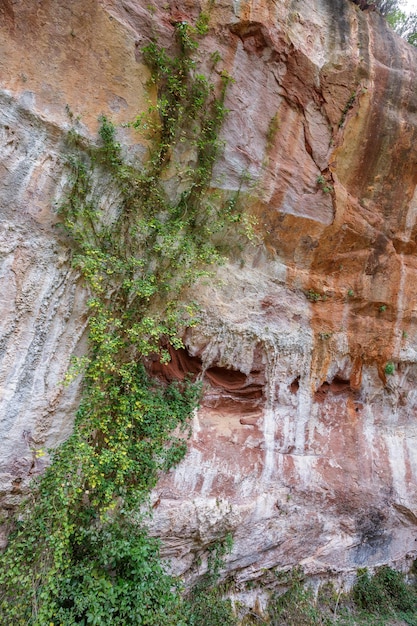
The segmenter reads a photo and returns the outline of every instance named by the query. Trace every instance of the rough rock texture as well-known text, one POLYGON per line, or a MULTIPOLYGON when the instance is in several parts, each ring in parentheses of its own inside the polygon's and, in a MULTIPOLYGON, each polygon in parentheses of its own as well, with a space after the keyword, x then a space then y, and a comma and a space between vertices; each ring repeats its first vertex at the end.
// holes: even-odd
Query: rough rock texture
MULTIPOLYGON (((417 51, 394 35, 376 12, 363 12, 348 0, 223 0, 200 4, 210 11, 210 30, 199 51, 203 68, 211 52, 219 50, 224 68, 235 78, 226 102, 231 111, 223 129, 225 152, 215 174, 215 185, 234 190, 250 177, 246 204, 256 215, 264 244, 248 247, 241 260, 219 269, 218 279, 199 286, 195 294, 204 309, 204 321, 186 335, 187 351, 177 353, 167 369, 154 365, 155 375, 180 378, 186 370, 205 373, 205 396, 196 417, 188 456, 174 472, 162 478, 154 495, 153 532, 161 536, 174 570, 190 578, 196 574, 195 562, 208 546, 231 531, 235 544, 226 568, 238 583, 299 564, 313 576, 348 575, 359 566, 387 563, 406 567, 417 555, 415 536, 417 518, 417 310, 414 292, 417 276, 417 51), (385 373, 387 362, 394 363, 394 374, 385 373)), ((69 433, 77 401, 77 384, 63 390, 60 384, 73 351, 84 351, 85 293, 70 267, 68 244, 59 234, 54 206, 66 183, 62 135, 69 126, 66 105, 77 115, 86 138, 93 138, 100 112, 119 122, 129 120, 146 104, 146 73, 139 50, 158 31, 161 42, 169 42, 175 20, 195 21, 201 5, 191 1, 73 0, 70 8, 65 0, 3 1, 0 6, 0 195, 2 212, 0 290, 1 397, 0 488, 7 508, 31 475, 42 467, 38 449, 57 444, 69 433)), ((134 154, 143 149, 125 129, 120 136, 134 154)))

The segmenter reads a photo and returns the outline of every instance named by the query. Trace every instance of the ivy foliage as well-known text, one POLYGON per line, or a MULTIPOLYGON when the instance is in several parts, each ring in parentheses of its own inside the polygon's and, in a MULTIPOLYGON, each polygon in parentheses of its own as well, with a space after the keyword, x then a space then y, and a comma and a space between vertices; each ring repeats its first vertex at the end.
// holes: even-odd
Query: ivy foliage
POLYGON ((229 626, 238 626, 238 620, 235 614, 230 599, 224 599, 224 589, 219 585, 220 571, 224 564, 224 558, 226 554, 230 552, 233 544, 232 536, 227 534, 224 541, 215 543, 212 547, 209 554, 207 571, 201 578, 189 593, 185 603, 187 622, 189 626, 229 626))
POLYGON ((402 619, 408 624, 417 624, 417 592, 416 588, 406 584, 403 574, 387 566, 381 566, 372 577, 366 568, 358 569, 356 582, 352 590, 353 599, 358 608, 369 613, 397 617, 402 619))
POLYGON ((155 485, 160 472, 172 468, 185 454, 189 418, 198 403, 200 387, 189 381, 165 386, 149 378, 142 362, 153 353, 165 363, 169 358, 168 347, 180 348, 183 329, 198 322, 198 310, 185 296, 187 289, 223 259, 225 232, 246 230, 236 196, 219 198, 210 189, 213 167, 222 146, 218 134, 227 111, 223 103, 230 77, 222 71, 216 85, 198 73, 192 56, 197 47, 197 34, 205 32, 207 20, 201 19, 195 29, 182 22, 176 26, 175 56, 153 41, 142 51, 150 72, 149 88, 155 102, 130 124, 148 138, 149 156, 139 167, 124 157, 112 122, 102 117, 97 147, 88 147, 75 131, 69 133, 70 190, 59 211, 74 252, 73 263, 89 289, 89 355, 75 363, 70 377, 83 370, 84 389, 72 436, 52 454, 52 463, 36 484, 12 524, 8 547, 0 557, 0 623, 6 625, 63 626, 76 624, 174 626, 195 623, 191 601, 184 604, 179 582, 167 574, 159 557, 158 542, 147 535, 143 512, 149 492, 155 485), (182 146, 187 145, 194 156, 193 165, 185 167, 180 158, 182 146), (185 183, 169 191, 167 181, 178 178, 176 167, 182 167, 185 183), (109 180, 113 195, 108 207, 109 180))
POLYGON ((316 605, 313 591, 309 588, 305 586, 305 577, 301 568, 295 568, 292 570, 281 574, 282 582, 288 586, 287 590, 281 594, 271 595, 268 604, 268 611, 269 623, 275 626, 316 626, 329 623, 323 619, 320 610, 316 605))
POLYGON ((417 48, 417 12, 415 11, 411 12, 406 10, 406 3, 400 0, 375 0, 375 4, 379 11, 386 19, 389 24, 393 29, 398 34, 409 43, 417 48))
POLYGON ((289 573, 286 590, 280 594, 271 595, 268 605, 268 623, 272 626, 331 626, 335 624, 342 626, 390 626, 394 624, 407 624, 411 626, 417 626, 417 590, 415 586, 407 583, 403 574, 387 566, 381 566, 372 576, 365 567, 358 570, 355 584, 349 592, 345 593, 336 590, 330 582, 320 587, 316 595, 311 587, 306 586, 306 580, 302 570, 296 569, 289 573))

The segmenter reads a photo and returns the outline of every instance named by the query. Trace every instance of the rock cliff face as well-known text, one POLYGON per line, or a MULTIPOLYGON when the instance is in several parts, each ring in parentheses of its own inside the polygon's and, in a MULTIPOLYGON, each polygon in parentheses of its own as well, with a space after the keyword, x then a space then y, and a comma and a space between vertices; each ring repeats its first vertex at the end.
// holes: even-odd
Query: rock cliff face
MULTIPOLYGON (((174 570, 190 578, 196 574, 194 563, 208 545, 231 531, 235 543, 226 567, 239 583, 300 564, 311 576, 348 575, 358 567, 385 563, 404 568, 417 556, 415 537, 417 518, 417 310, 414 289, 417 279, 417 51, 394 35, 376 12, 363 12, 348 0, 221 0, 216 2, 105 0, 44 1, 4 0, 0 6, 0 124, 1 288, 0 295, 1 397, 0 486, 5 510, 13 506, 31 476, 41 470, 47 458, 42 451, 61 442, 69 433, 78 399, 77 383, 66 389, 60 385, 72 354, 85 351, 86 294, 71 266, 69 246, 60 232, 54 207, 67 185, 63 136, 69 128, 68 109, 80 117, 80 131, 92 141, 102 112, 118 123, 128 121, 147 105, 146 72, 139 50, 156 34, 169 46, 175 21, 194 22, 201 8, 210 14, 209 31, 198 52, 203 70, 211 53, 219 51, 223 67, 235 78, 226 98, 230 112, 223 129, 225 148, 213 185, 231 190, 243 185, 248 209, 258 217, 259 240, 192 294, 202 305, 203 319, 185 338, 187 349, 174 355, 169 366, 155 368, 156 375, 180 379, 186 371, 204 372, 205 390, 186 458, 176 470, 162 478, 154 495, 153 532, 161 536, 174 570)), ((142 154, 145 148, 124 128, 119 136, 131 154, 142 154)))

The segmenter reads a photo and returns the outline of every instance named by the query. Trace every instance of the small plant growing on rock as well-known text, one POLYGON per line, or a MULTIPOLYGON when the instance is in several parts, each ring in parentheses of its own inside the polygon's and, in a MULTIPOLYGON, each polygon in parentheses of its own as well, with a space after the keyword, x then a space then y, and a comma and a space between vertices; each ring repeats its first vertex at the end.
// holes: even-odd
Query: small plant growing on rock
POLYGON ((356 96, 356 91, 353 91, 350 95, 350 96, 342 112, 342 114, 341 118, 339 122, 339 127, 340 129, 343 125, 345 121, 347 114, 354 104, 356 96))
POLYGON ((390 361, 386 363, 384 370, 385 374, 389 375, 393 375, 395 371, 395 366, 393 362, 391 361, 390 361))
POLYGON ((330 193, 334 190, 333 186, 328 183, 323 175, 319 175, 316 180, 317 185, 319 186, 324 193, 330 193))
POLYGON ((320 293, 316 292, 312 289, 310 289, 304 293, 307 299, 313 302, 317 302, 321 300, 322 299, 322 295, 320 293))
POLYGON ((271 148, 275 138, 280 128, 280 122, 278 112, 270 119, 270 121, 268 126, 267 135, 267 149, 271 148))

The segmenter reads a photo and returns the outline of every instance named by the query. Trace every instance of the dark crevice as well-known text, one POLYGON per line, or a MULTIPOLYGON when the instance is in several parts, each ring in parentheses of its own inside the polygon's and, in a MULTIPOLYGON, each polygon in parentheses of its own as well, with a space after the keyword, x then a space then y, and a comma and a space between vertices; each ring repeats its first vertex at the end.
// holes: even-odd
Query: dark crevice
POLYGON ((292 394, 297 394, 300 385, 299 383, 300 377, 297 377, 290 385, 290 390, 292 394))
POLYGON ((203 406, 214 406, 247 412, 256 409, 262 404, 264 396, 265 378, 264 372, 260 369, 254 369, 247 375, 239 370, 215 365, 203 371, 202 361, 199 356, 191 356, 185 348, 175 350, 169 346, 170 360, 167 364, 161 363, 158 356, 151 357, 146 364, 149 374, 169 383, 175 380, 181 381, 188 377, 194 380, 202 376, 206 384, 202 401, 203 406))
POLYGON ((325 382, 316 390, 314 398, 316 402, 323 402, 328 394, 337 395, 342 394, 351 393, 350 381, 342 378, 338 376, 334 376, 336 377, 329 383, 325 382))

